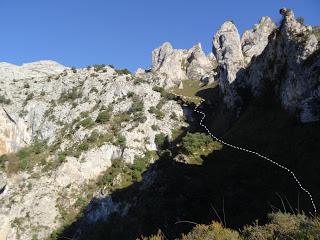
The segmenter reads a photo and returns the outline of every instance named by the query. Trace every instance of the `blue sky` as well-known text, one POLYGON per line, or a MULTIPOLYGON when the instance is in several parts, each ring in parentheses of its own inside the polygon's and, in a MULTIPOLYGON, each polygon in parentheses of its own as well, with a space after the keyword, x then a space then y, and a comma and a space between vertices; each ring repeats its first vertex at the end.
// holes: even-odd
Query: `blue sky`
POLYGON ((215 32, 225 20, 233 20, 241 33, 246 29, 250 28, 264 15, 270 16, 275 22, 281 20, 278 10, 284 6, 292 8, 297 16, 304 16, 306 24, 315 25, 320 25, 320 0, 314 0, 221 0, 217 1, 213 0, 116 0, 112 1, 104 0, 0 0, 0 27, 1 31, 0 50, 0 61, 18 64, 40 60, 55 60, 67 66, 83 67, 97 63, 113 64, 118 68, 128 68, 133 71, 139 67, 148 68, 151 63, 151 51, 166 41, 171 42, 175 48, 189 48, 200 41, 206 53, 211 50, 211 39, 215 32))

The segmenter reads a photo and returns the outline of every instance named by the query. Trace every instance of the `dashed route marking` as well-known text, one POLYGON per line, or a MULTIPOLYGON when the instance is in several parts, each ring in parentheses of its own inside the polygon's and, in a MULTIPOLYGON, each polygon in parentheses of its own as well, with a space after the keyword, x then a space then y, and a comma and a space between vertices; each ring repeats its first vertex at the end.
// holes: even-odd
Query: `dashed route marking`
POLYGON ((205 113, 201 112, 203 111, 198 110, 198 108, 205 100, 199 97, 191 97, 177 94, 173 92, 170 92, 175 96, 187 99, 195 99, 200 100, 200 101, 193 110, 195 112, 202 115, 202 117, 199 124, 203 127, 212 138, 224 145, 232 148, 238 150, 246 152, 257 156, 265 160, 266 160, 280 168, 288 172, 294 179, 302 191, 304 191, 308 196, 309 197, 314 210, 314 215, 318 214, 317 213, 317 209, 315 204, 313 198, 312 194, 305 188, 303 186, 296 176, 294 172, 288 168, 263 155, 257 152, 251 150, 236 146, 232 144, 226 142, 220 139, 210 132, 206 125, 203 124, 203 121, 206 117, 205 113))

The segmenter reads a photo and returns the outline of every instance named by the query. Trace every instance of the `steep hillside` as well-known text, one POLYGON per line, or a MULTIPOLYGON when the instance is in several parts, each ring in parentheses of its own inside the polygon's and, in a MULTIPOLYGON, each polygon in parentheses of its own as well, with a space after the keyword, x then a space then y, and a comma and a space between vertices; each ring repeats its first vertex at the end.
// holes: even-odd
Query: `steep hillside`
POLYGON ((66 67, 51 61, 42 61, 18 66, 0 62, 0 239, 135 239, 158 234, 150 239, 274 239, 278 235, 282 239, 318 239, 320 235, 319 219, 313 216, 316 207, 320 206, 319 150, 320 134, 320 73, 319 28, 304 25, 295 19, 292 10, 280 9, 283 19, 279 27, 268 17, 262 17, 260 22, 241 36, 231 20, 224 23, 213 38, 213 52, 206 55, 198 44, 189 49, 174 49, 168 41, 153 51, 151 69, 138 69, 134 75, 126 69, 116 69, 112 66, 102 64, 80 69, 66 67), (288 171, 258 155, 240 149, 242 148, 257 152, 290 169, 301 182, 301 187, 288 171), (258 219, 263 226, 246 226, 258 219), (281 211, 290 213, 273 213, 269 224, 268 213, 281 211), (306 189, 312 194, 313 205, 306 189), (238 147, 231 147, 223 141, 238 147))

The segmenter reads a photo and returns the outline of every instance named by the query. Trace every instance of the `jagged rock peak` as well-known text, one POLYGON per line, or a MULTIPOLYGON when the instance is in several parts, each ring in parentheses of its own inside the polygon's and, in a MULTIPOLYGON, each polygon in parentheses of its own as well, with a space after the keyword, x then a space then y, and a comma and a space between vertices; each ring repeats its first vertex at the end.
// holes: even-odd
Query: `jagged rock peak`
MULTIPOLYGON (((187 79, 200 80, 206 79, 206 81, 214 81, 211 73, 214 67, 215 59, 211 57, 210 60, 203 51, 200 43, 197 44, 190 49, 174 49, 169 42, 165 42, 162 46, 153 50, 152 55, 152 72, 159 75, 160 78, 164 80, 166 86, 171 86, 174 84, 178 84, 183 80, 187 79)), ((141 72, 139 70, 139 75, 141 72)))
POLYGON ((255 25, 253 29, 247 30, 243 33, 241 40, 241 44, 242 50, 244 56, 244 60, 246 65, 249 64, 253 56, 257 56, 260 55, 265 48, 268 43, 268 38, 271 33, 276 29, 276 24, 272 21, 270 17, 265 16, 260 19, 259 23, 255 25))
POLYGON ((173 53, 173 48, 170 42, 164 42, 160 47, 153 50, 152 55, 152 70, 155 71, 159 69, 165 60, 169 56, 173 53))
POLYGON ((220 88, 224 93, 226 86, 233 82, 236 78, 237 73, 240 69, 244 67, 244 58, 241 47, 240 35, 234 23, 230 21, 225 21, 215 35, 213 39, 213 52, 218 62, 219 66, 219 82, 220 88))

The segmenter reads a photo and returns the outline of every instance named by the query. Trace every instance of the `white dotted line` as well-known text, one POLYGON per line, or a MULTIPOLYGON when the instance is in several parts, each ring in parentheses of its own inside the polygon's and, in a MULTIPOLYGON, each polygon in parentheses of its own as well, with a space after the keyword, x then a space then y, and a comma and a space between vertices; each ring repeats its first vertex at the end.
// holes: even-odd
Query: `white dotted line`
POLYGON ((246 152, 256 155, 260 157, 285 170, 290 174, 291 174, 294 179, 299 186, 309 197, 312 204, 314 211, 315 216, 317 212, 317 209, 313 199, 313 197, 309 191, 303 187, 301 183, 298 179, 293 171, 286 167, 276 162, 269 158, 258 153, 254 151, 250 150, 230 144, 218 138, 210 132, 206 125, 202 123, 206 116, 202 111, 197 110, 197 108, 201 105, 203 101, 206 101, 204 99, 196 97, 190 97, 176 94, 172 92, 171 92, 173 95, 184 98, 189 99, 196 99, 201 101, 196 105, 196 106, 193 111, 203 115, 200 121, 200 126, 204 127, 210 136, 214 139, 222 144, 235 149, 246 152))

